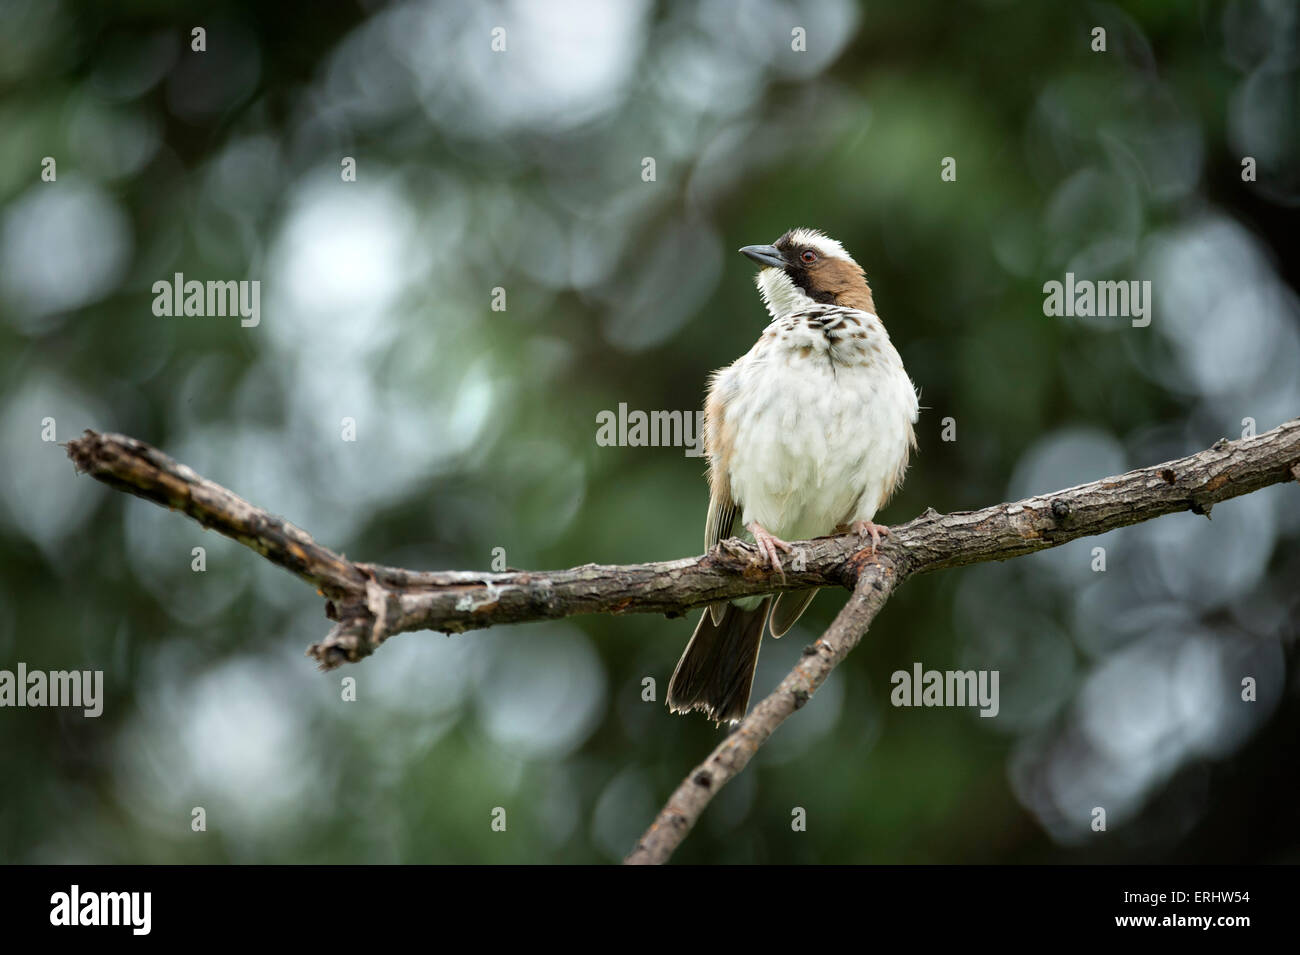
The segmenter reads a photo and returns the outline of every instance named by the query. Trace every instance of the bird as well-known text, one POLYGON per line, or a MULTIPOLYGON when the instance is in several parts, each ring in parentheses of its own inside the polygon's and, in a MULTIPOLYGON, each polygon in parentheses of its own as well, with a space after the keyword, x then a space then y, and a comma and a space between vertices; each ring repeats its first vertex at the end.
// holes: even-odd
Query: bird
MULTIPOLYGON (((817 230, 795 227, 771 244, 747 246, 738 250, 761 267, 754 278, 770 320, 750 351, 710 376, 703 416, 710 497, 705 527, 706 554, 730 537, 737 522, 752 535, 759 561, 784 577, 781 555, 795 553, 790 542, 838 533, 853 533, 866 540, 873 555, 889 529, 873 520, 901 484, 912 452, 917 448, 918 392, 877 313, 865 272, 839 242, 817 230)), ((707 606, 672 676, 666 703, 673 713, 699 711, 718 724, 740 722, 746 713, 765 628, 777 639, 791 628, 817 593, 815 588, 715 602, 707 606)))

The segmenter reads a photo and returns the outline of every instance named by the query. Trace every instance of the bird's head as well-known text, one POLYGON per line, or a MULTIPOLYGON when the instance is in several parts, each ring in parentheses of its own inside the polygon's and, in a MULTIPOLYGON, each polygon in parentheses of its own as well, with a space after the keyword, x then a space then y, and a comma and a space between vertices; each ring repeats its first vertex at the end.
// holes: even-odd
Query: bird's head
POLYGON ((765 304, 773 319, 783 318, 815 303, 840 305, 875 314, 875 310, 871 292, 862 269, 838 242, 815 230, 798 228, 789 231, 769 246, 746 246, 739 251, 762 266, 755 279, 765 304))

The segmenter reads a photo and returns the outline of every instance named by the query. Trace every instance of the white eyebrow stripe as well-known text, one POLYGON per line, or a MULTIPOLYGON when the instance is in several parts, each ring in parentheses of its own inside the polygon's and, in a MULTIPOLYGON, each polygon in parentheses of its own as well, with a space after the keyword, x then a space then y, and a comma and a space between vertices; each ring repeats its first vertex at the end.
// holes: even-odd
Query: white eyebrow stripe
POLYGON ((797 228, 790 231, 789 235, 792 243, 798 246, 808 246, 824 257, 840 258, 857 264, 843 247, 841 243, 816 230, 801 228, 797 228))

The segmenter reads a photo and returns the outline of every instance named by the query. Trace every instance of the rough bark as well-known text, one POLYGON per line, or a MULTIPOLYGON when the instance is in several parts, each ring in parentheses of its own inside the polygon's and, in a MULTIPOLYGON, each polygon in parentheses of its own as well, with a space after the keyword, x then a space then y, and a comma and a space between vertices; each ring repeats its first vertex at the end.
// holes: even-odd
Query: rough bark
POLYGON ((326 599, 326 614, 337 625, 307 652, 326 669, 363 659, 393 634, 422 629, 459 632, 501 624, 585 614, 648 612, 677 616, 716 600, 812 586, 842 586, 854 591, 846 607, 780 686, 753 709, 744 721, 678 789, 627 861, 665 862, 720 787, 740 771, 781 722, 806 701, 857 642, 892 591, 911 574, 1018 556, 1179 511, 1208 515, 1215 503, 1300 477, 1300 418, 1249 439, 1219 441, 1200 453, 1047 494, 967 512, 940 514, 932 509, 894 529, 876 556, 868 555, 855 535, 798 542, 796 560, 781 577, 758 565, 753 546, 733 539, 701 557, 634 565, 589 565, 549 572, 425 572, 352 561, 320 545, 296 526, 255 506, 135 438, 89 431, 67 445, 78 469, 111 486, 177 510, 243 544, 316 586, 326 599))
POLYGON ((860 575, 849 599, 827 631, 805 649, 801 660, 770 695, 763 699, 708 757, 687 776, 626 859, 626 864, 653 864, 665 862, 688 833, 719 789, 741 772, 778 726, 807 702, 834 669, 857 644, 902 578, 891 560, 878 556, 860 575))

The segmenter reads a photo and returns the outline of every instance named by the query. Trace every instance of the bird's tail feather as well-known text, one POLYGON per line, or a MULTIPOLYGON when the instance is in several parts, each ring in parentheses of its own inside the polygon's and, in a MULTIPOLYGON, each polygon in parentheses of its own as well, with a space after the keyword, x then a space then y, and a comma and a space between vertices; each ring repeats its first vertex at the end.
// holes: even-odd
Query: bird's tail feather
POLYGON ((673 712, 686 713, 696 709, 703 711, 708 718, 718 722, 735 722, 743 718, 747 708, 759 652, 771 602, 770 597, 750 611, 728 603, 717 623, 707 607, 677 667, 669 685, 668 706, 673 712))

